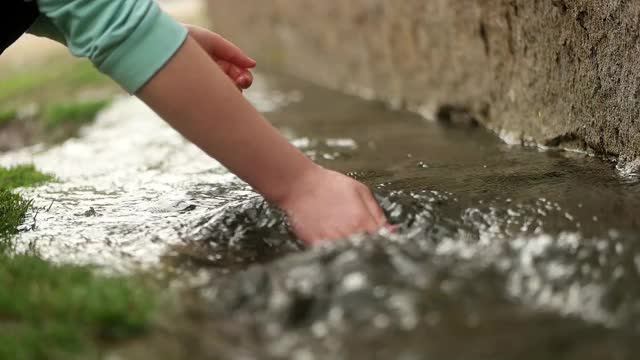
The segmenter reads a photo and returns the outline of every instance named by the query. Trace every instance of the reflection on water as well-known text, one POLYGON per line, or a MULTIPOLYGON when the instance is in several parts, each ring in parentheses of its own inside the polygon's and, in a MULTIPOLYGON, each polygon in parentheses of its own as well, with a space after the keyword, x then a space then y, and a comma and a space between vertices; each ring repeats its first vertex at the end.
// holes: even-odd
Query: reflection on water
MULTIPOLYGON (((181 233, 188 230, 189 224, 214 215, 225 207, 256 196, 247 186, 241 183, 218 163, 187 142, 161 121, 146 107, 134 99, 123 99, 100 116, 96 124, 84 129, 81 136, 49 149, 38 146, 0 156, 0 165, 33 162, 41 170, 55 174, 62 181, 31 190, 24 190, 25 196, 35 199, 35 206, 41 210, 30 215, 25 227, 33 230, 22 233, 18 240, 23 247, 33 243, 43 256, 54 261, 97 264, 118 270, 125 270, 140 266, 154 266, 171 245, 181 242, 181 233)), ((272 111, 300 98, 300 93, 296 91, 285 93, 277 90, 259 89, 251 99, 261 111, 272 111)))
POLYGON ((257 79, 260 87, 248 93, 251 100, 309 156, 327 166, 348 173, 372 186, 389 217, 399 226, 397 233, 349 239, 307 250, 290 236, 282 214, 264 203, 254 192, 159 121, 152 113, 132 99, 119 102, 78 138, 51 149, 32 148, 0 157, 0 164, 33 161, 41 168, 59 175, 61 182, 26 191, 42 210, 28 220, 19 240, 22 245, 32 243, 51 260, 98 264, 119 271, 152 266, 168 266, 183 275, 182 286, 199 299, 190 311, 199 321, 172 331, 174 339, 185 344, 193 358, 411 359, 632 359, 639 346, 634 341, 640 330, 640 246, 638 242, 640 187, 631 174, 616 170, 614 164, 580 154, 508 146, 481 129, 430 124, 410 113, 387 110, 384 106, 338 94, 290 79, 270 77, 257 79))

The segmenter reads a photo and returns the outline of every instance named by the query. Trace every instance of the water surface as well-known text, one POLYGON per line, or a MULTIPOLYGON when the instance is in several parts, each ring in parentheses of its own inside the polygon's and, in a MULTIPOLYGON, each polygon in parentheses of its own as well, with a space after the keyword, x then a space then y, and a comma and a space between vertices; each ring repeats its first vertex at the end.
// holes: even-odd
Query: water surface
POLYGON ((56 173, 61 181, 25 192, 41 210, 31 215, 18 239, 22 247, 31 244, 52 261, 96 264, 112 271, 129 271, 141 268, 172 269, 190 305, 184 318, 169 325, 152 346, 145 342, 124 351, 153 358, 154 350, 167 359, 171 347, 177 357, 247 359, 267 358, 336 359, 634 359, 639 350, 640 301, 638 223, 640 187, 635 179, 618 174, 612 162, 578 153, 508 146, 480 127, 428 122, 412 113, 390 110, 381 104, 346 96, 289 78, 264 75, 248 96, 303 151, 325 166, 350 174, 372 187, 391 220, 399 226, 397 233, 347 239, 309 250, 292 238, 280 213, 263 202, 252 190, 179 136, 133 98, 120 101, 77 138, 50 149, 36 147, 0 156, 0 164, 33 161, 42 169, 56 173))

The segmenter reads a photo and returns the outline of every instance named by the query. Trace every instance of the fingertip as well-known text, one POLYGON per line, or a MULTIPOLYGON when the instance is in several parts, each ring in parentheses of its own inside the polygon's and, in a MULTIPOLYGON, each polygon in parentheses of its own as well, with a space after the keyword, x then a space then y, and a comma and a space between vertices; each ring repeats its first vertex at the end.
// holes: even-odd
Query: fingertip
POLYGON ((237 66, 245 68, 255 68, 257 65, 257 61, 247 56, 243 56, 236 59, 238 60, 235 63, 237 66))
POLYGON ((391 233, 396 233, 398 229, 398 226, 387 223, 387 224, 384 225, 383 228, 391 233))
POLYGON ((367 230, 367 234, 370 235, 375 235, 379 234, 380 230, 380 227, 376 226, 374 226, 367 230))
POLYGON ((244 89, 248 89, 252 84, 252 79, 250 76, 246 75, 242 75, 236 79, 236 85, 241 88, 244 89))
POLYGON ((362 233, 371 235, 375 234, 379 231, 379 227, 376 221, 376 219, 370 216, 370 217, 357 228, 355 233, 362 233))
POLYGON ((382 225, 388 223, 388 220, 383 210, 375 199, 375 198, 371 197, 369 201, 371 201, 369 205, 371 209, 371 211, 378 224, 382 225))

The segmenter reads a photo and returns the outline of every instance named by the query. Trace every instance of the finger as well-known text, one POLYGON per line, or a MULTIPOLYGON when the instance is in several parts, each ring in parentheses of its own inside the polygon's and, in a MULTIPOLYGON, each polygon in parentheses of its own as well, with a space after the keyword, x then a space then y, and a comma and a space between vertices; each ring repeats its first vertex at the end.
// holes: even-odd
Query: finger
MULTIPOLYGON (((225 60, 216 59, 215 61, 225 74, 231 78, 230 73, 233 65, 229 62, 225 60)), ((234 80, 233 77, 232 80, 234 80)))
POLYGON ((379 205, 373 196, 368 188, 365 187, 358 190, 359 193, 362 200, 365 204, 369 212, 377 225, 378 229, 384 227, 388 225, 388 221, 384 213, 379 205))
POLYGON ((310 238, 309 243, 313 245, 318 245, 326 242, 333 241, 343 238, 339 233, 333 231, 329 231, 312 237, 310 238))
POLYGON ((305 226, 296 221, 293 217, 289 217, 290 224, 293 231, 296 236, 306 244, 312 246, 321 244, 328 241, 335 240, 340 238, 339 234, 336 232, 334 228, 326 228, 322 231, 318 231, 321 229, 314 229, 313 227, 305 226))
POLYGON ((239 74, 241 74, 236 77, 235 81, 236 85, 243 89, 247 89, 252 86, 253 80, 253 76, 250 71, 246 70, 240 70, 239 74))
MULTIPOLYGON (((351 235, 360 234, 375 234, 380 230, 381 226, 379 226, 377 222, 368 209, 367 210, 365 215, 351 230, 351 235)), ((361 200, 364 201, 364 199, 361 200)))
POLYGON ((346 238, 347 236, 344 235, 339 232, 335 231, 331 231, 324 235, 321 240, 320 243, 330 241, 334 241, 346 238))
POLYGON ((216 33, 211 33, 211 37, 206 50, 213 56, 219 59, 225 60, 241 68, 252 68, 256 66, 256 61, 247 55, 237 46, 216 33))
POLYGON ((296 221, 293 217, 289 216, 290 225, 293 232, 303 243, 310 245, 314 244, 316 240, 311 232, 306 231, 307 229, 296 221))
POLYGON ((253 76, 250 71, 238 67, 232 64, 225 60, 215 60, 219 66, 232 81, 241 89, 247 89, 252 85, 253 81, 253 76))
POLYGON ((232 74, 232 70, 234 67, 232 64, 224 60, 216 60, 216 62, 221 69, 227 76, 234 83, 238 89, 242 92, 243 88, 238 84, 236 80, 232 74))

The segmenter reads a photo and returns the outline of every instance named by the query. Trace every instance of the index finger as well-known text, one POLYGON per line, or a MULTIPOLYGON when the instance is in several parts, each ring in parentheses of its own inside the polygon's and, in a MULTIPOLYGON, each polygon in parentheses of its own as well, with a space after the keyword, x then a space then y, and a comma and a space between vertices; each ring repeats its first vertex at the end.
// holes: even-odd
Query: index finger
POLYGON ((252 68, 256 66, 256 61, 251 58, 247 55, 237 46, 220 35, 212 32, 212 37, 209 43, 209 49, 207 49, 210 53, 212 55, 219 59, 225 60, 241 68, 252 68))
POLYGON ((371 216, 374 220, 378 229, 385 227, 389 225, 388 221, 384 213, 369 190, 366 188, 359 191, 360 197, 365 204, 371 216))

